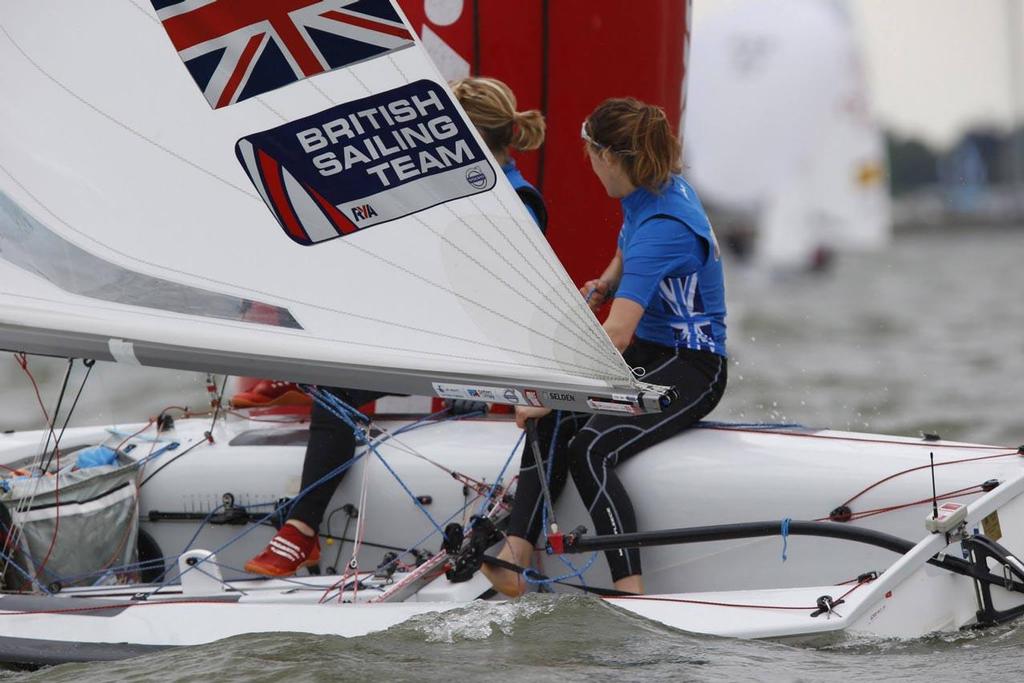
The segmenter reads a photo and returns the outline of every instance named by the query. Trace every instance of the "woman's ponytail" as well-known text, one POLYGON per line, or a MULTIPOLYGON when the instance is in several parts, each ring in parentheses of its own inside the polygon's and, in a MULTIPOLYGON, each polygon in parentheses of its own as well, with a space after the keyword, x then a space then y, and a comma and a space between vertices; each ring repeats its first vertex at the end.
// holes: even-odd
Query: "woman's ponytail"
POLYGON ((545 119, 539 110, 529 110, 525 112, 515 112, 513 119, 513 134, 509 146, 518 151, 529 151, 539 148, 544 142, 546 131, 545 119))
POLYGON ((605 101, 595 109, 587 119, 586 126, 592 145, 598 149, 606 149, 616 156, 633 184, 657 192, 667 183, 671 175, 680 171, 680 145, 672 131, 663 109, 632 98, 614 98, 605 101))
POLYGON ((500 80, 484 77, 472 77, 458 80, 450 84, 453 92, 492 152, 496 155, 506 153, 509 147, 519 151, 527 151, 541 147, 545 138, 545 123, 543 115, 537 109, 518 113, 516 99, 510 88, 500 80))

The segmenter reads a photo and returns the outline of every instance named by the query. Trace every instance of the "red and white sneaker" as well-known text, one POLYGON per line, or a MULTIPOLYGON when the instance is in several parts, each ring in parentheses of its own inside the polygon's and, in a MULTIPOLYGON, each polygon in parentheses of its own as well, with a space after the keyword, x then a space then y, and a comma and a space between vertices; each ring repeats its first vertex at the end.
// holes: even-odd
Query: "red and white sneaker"
POLYGON ((231 404, 236 408, 255 408, 281 406, 311 406, 314 400, 293 383, 273 380, 262 380, 247 391, 236 394, 231 398, 231 404))
POLYGON ((263 551, 244 565, 245 572, 273 577, 285 577, 293 575, 301 568, 316 565, 321 557, 318 537, 307 537, 292 525, 285 523, 263 551))

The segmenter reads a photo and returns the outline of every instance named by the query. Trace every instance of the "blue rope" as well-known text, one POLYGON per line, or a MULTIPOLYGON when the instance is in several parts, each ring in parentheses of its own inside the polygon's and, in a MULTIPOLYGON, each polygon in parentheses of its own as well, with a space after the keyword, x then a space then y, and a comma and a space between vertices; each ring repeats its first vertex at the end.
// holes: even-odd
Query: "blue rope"
POLYGON ((177 559, 177 556, 167 556, 129 564, 119 565, 87 573, 56 578, 64 585, 70 585, 94 577, 101 577, 109 573, 122 573, 137 569, 143 569, 153 566, 161 566, 165 564, 167 560, 177 559))
POLYGON ((371 446, 371 450, 408 495, 415 505, 427 518, 435 528, 439 532, 443 534, 443 530, 438 523, 408 487, 399 475, 394 471, 390 465, 376 449, 377 448, 371 446))
POLYGON ((783 546, 781 558, 784 563, 787 559, 787 550, 790 520, 792 519, 787 517, 781 521, 781 533, 783 541, 783 546))
MULTIPOLYGON (((555 449, 560 428, 562 416, 562 411, 555 411, 555 425, 549 445, 547 461, 545 464, 545 470, 544 474, 548 489, 550 491, 551 480, 553 472, 553 464, 555 456, 555 449)), ((542 529, 546 535, 548 528, 548 511, 547 500, 542 507, 542 529)), ((538 476, 542 476, 539 470, 541 464, 538 462, 538 476)))
MULTIPOLYGON (((275 509, 265 515, 250 526, 232 537, 211 552, 215 555, 236 542, 249 533, 258 528, 280 512, 275 509)), ((344 471, 365 455, 365 452, 354 457, 300 492, 297 497, 301 496, 330 478, 344 471)), ((179 579, 184 574, 207 560, 209 556, 198 561, 176 575, 163 581, 148 594, 154 594, 174 580, 179 579)))
POLYGON ((519 447, 523 442, 525 438, 525 432, 521 432, 509 455, 501 469, 494 483, 489 489, 488 493, 478 511, 478 515, 483 515, 487 509, 496 491, 500 486, 505 473, 516 453, 519 447))
MULTIPOLYGON (((368 418, 364 415, 328 392, 310 385, 299 385, 322 406, 333 415, 352 428, 357 440, 367 445, 369 450, 359 454, 304 489, 292 500, 292 504, 315 487, 345 471, 366 454, 371 451, 394 473, 376 450, 376 445, 368 441, 364 430, 355 423, 355 419, 361 419, 368 422, 368 418)), ((275 509, 250 526, 211 552, 215 555, 258 527, 278 513, 275 509)), ((155 593, 175 579, 179 579, 185 573, 205 562, 209 558, 203 558, 175 576, 167 579, 155 588, 150 594, 155 593)), ((437 531, 430 533, 427 538, 439 531, 443 534, 443 530, 437 523, 422 507, 411 492, 398 477, 394 475, 419 508, 424 511, 437 531)), ((467 508, 468 505, 448 519, 452 519, 467 508)))
POLYGON ((13 560, 14 559, 1 551, 0 552, 0 559, 4 560, 5 564, 12 567, 32 584, 36 586, 41 591, 46 594, 51 594, 51 592, 34 577, 13 560))
MULTIPOLYGON (((365 455, 365 451, 339 466, 308 486, 291 499, 288 510, 304 496, 314 489, 346 471, 350 467, 359 459, 365 455)), ((265 522, 278 513, 276 500, 270 502, 253 504, 245 507, 245 509, 268 506, 275 508, 271 512, 229 540, 213 552, 219 552, 252 531, 258 528, 265 522)), ((403 427, 391 434, 385 436, 385 438, 433 424, 439 423, 436 418, 448 411, 444 409, 403 427)), ((136 568, 141 568, 148 563, 138 563, 119 566, 66 579, 59 579, 66 583, 102 574, 111 571, 126 571, 136 568)), ((187 552, 191 547, 216 511, 216 509, 203 519, 193 537, 182 552, 187 552)), ((156 560, 147 561, 154 564, 158 562, 164 563, 168 560, 175 560, 178 556, 169 556, 156 560)), ((161 583, 157 590, 170 582, 169 580, 161 583)), ((464 511, 465 507, 457 513, 452 518, 464 511)), ((149 457, 156 456, 158 452, 149 457)))
POLYGON ((357 410, 329 392, 324 391, 316 387, 309 387, 301 385, 303 389, 308 391, 318 403, 327 409, 353 429, 357 441, 365 445, 380 461, 400 485, 414 504, 426 517, 437 530, 443 534, 443 530, 438 523, 381 454, 377 447, 380 443, 375 443, 370 440, 364 430, 356 422, 357 418, 368 423, 368 418, 357 410))
MULTIPOLYGON (((558 559, 569 569, 570 573, 558 577, 543 579, 530 577, 529 573, 534 572, 531 568, 524 569, 522 574, 527 583, 535 585, 543 585, 578 577, 583 585, 587 585, 584 575, 596 560, 598 553, 594 552, 582 567, 578 568, 567 558, 563 555, 558 555, 558 559)), ((548 457, 545 466, 545 475, 549 489, 553 472, 553 465, 557 440, 563 415, 562 411, 555 411, 555 426, 549 446, 548 457)), ((542 527, 546 535, 548 527, 548 509, 546 502, 542 509, 542 527)))
MULTIPOLYGON (((88 573, 65 577, 45 572, 66 585, 94 577, 102 577, 110 573, 124 572, 154 566, 165 565, 168 560, 176 560, 178 556, 167 556, 141 562, 119 565, 88 573)), ((460 419, 465 416, 453 416, 437 419, 449 411, 445 408, 404 426, 381 438, 380 443, 394 436, 444 421, 460 419)), ((298 493, 290 502, 289 508, 312 490, 344 472, 367 453, 364 451, 323 476, 298 493)), ((212 552, 217 553, 228 547, 279 513, 276 501, 248 505, 245 509, 269 506, 274 509, 212 552)), ((364 419, 368 418, 341 401, 338 405, 324 405, 330 412, 353 428, 358 436, 365 433, 353 423, 351 415, 364 419)), ((207 514, 182 552, 188 551, 222 504, 207 514)), ((178 442, 172 442, 147 456, 140 462, 147 461, 179 446, 178 442)), ((50 593, 42 584, 19 566, 15 565, 16 569, 43 592, 50 593)), ((159 590, 182 575, 175 576, 160 583, 155 590, 159 590)), ((464 512, 468 503, 447 519, 445 524, 464 512)), ((0 553, 0 559, 6 559, 13 565, 13 560, 0 553)), ((404 551, 408 553, 422 543, 422 541, 404 551)), ((438 532, 432 531, 423 541, 438 532)), ((316 388, 317 393, 327 393, 316 388)))
POLYGON ((223 502, 209 511, 202 521, 200 523, 192 537, 187 543, 179 555, 189 551, 192 545, 198 538, 203 529, 216 513, 224 507, 223 502))
POLYGON ((597 557, 598 553, 594 552, 587 562, 578 571, 570 562, 569 565, 574 571, 552 578, 535 578, 530 574, 536 574, 535 570, 531 568, 524 569, 522 576, 526 582, 535 585, 541 585, 553 583, 578 577, 583 583, 584 587, 587 587, 582 575, 593 565, 597 557))
POLYGON ((145 465, 147 462, 160 456, 169 451, 176 450, 180 445, 180 443, 176 441, 172 441, 172 442, 156 450, 135 462, 140 466, 145 465))

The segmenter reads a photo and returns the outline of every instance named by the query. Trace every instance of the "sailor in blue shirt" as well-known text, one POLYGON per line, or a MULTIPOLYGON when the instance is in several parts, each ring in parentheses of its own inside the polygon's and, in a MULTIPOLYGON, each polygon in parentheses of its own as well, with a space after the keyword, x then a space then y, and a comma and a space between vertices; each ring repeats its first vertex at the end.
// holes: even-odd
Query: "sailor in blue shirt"
MULTIPOLYGON (((656 194, 641 186, 622 199, 624 222, 618 238, 619 256, 622 263, 622 274, 614 296, 635 302, 645 308, 634 333, 637 338, 664 346, 708 351, 725 357, 725 308, 723 274, 718 247, 710 225, 696 194, 681 176, 673 175, 660 193, 656 194)), ((608 295, 606 287, 601 302, 608 295)), ((590 285, 600 288, 601 282, 590 285)))
MULTIPOLYGON (((309 435, 301 478, 301 490, 306 493, 292 501, 289 517, 264 550, 245 564, 245 571, 275 577, 291 576, 303 567, 318 565, 320 558, 319 532, 327 507, 343 476, 337 469, 354 456, 356 444, 354 430, 316 402, 311 409, 309 435)), ((515 96, 504 83, 491 78, 466 78, 451 84, 452 89, 536 223, 544 232, 547 225, 547 213, 542 196, 520 173, 510 155, 510 149, 524 151, 538 148, 544 142, 545 128, 543 116, 537 111, 517 112, 515 96)), ((355 408, 387 394, 343 388, 325 388, 335 397, 355 408)), ((452 401, 449 406, 452 413, 463 413, 487 409, 487 404, 471 401, 452 401)), ((286 382, 267 382, 282 389, 286 382)))
POLYGON ((526 207, 531 216, 541 229, 542 233, 546 233, 548 218, 546 206, 542 197, 538 190, 524 178, 511 157, 507 157, 507 161, 501 165, 502 170, 519 197, 526 207))
POLYGON ((527 151, 539 148, 543 143, 545 135, 545 122, 542 114, 536 110, 521 112, 516 110, 517 100, 507 85, 497 79, 485 77, 471 77, 453 81, 450 85, 454 94, 504 172, 509 181, 542 231, 546 232, 548 217, 545 203, 539 191, 522 176, 510 154, 510 150, 527 151))
MULTIPOLYGON (((603 327, 628 364, 649 383, 675 387, 677 398, 663 413, 634 416, 618 416, 560 412, 531 407, 517 407, 517 424, 536 418, 540 453, 552 452, 550 491, 553 497, 561 492, 570 473, 590 514, 595 532, 602 536, 635 532, 637 527, 631 499, 614 471, 615 465, 691 426, 715 408, 725 391, 727 371, 724 281, 719 249, 707 217, 693 189, 679 174, 679 146, 661 109, 630 98, 605 100, 584 122, 581 134, 594 172, 610 196, 622 199, 623 222, 615 255, 601 276, 584 284, 581 292, 595 312, 607 301, 613 302, 603 327)), ((525 448, 506 541, 499 558, 525 568, 539 535, 543 512, 542 487, 531 444, 525 448)), ((637 593, 643 592, 639 550, 606 551, 615 589, 637 593)), ((527 589, 522 575, 509 569, 486 565, 482 569, 499 591, 516 596, 527 589)))

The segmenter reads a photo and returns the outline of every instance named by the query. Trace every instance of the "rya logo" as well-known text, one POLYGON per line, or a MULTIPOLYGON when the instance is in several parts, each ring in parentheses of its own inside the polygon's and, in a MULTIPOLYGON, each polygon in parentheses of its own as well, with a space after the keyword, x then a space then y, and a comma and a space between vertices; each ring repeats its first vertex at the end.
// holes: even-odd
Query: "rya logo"
POLYGON ((352 212, 354 220, 358 222, 369 218, 379 216, 370 204, 365 205, 352 207, 352 212))

